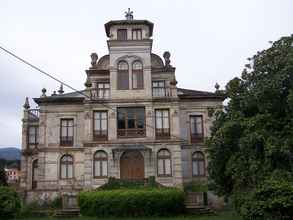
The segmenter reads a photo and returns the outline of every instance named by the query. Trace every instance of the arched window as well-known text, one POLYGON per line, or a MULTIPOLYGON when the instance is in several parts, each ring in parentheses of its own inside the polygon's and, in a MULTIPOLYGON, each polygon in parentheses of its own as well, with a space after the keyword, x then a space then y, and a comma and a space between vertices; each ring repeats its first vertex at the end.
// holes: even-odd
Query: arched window
POLYGON ((168 149, 163 149, 159 151, 157 155, 158 174, 158 176, 170 176, 172 175, 171 166, 171 154, 168 149))
POLYGON ((205 176, 205 161, 204 154, 200 152, 195 152, 194 154, 193 152, 192 159, 192 172, 193 176, 205 176))
POLYGON ((134 63, 133 61, 132 68, 132 88, 135 89, 143 89, 144 85, 143 84, 143 66, 141 62, 139 61, 135 61, 134 63))
POLYGON ((118 67, 117 88, 119 90, 125 90, 129 89, 129 70, 128 63, 125 61, 121 61, 118 63, 118 67))
POLYGON ((106 152, 102 151, 97 151, 94 156, 94 177, 97 178, 107 177, 108 173, 108 160, 106 152))
POLYGON ((37 187, 37 173, 38 165, 38 161, 39 160, 35 159, 32 164, 32 189, 36 189, 37 187))
POLYGON ((62 179, 66 179, 73 178, 73 157, 70 155, 65 155, 61 157, 60 162, 60 178, 62 179))

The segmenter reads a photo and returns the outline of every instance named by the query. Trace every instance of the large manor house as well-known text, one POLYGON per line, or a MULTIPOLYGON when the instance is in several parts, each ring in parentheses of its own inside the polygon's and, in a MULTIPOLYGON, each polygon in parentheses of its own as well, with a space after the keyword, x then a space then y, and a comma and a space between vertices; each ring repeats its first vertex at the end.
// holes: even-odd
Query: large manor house
POLYGON ((84 90, 68 93, 64 93, 62 84, 59 90, 49 95, 43 88, 41 96, 33 99, 37 105, 37 109, 31 109, 28 98, 25 103, 22 130, 22 142, 21 175, 20 185, 24 192, 27 199, 50 198, 59 195, 68 195, 75 196, 79 191, 98 188, 107 182, 110 177, 129 180, 144 180, 150 177, 155 179, 158 183, 167 186, 181 187, 186 183, 193 181, 207 181, 207 155, 205 151, 204 139, 210 135, 210 128, 214 119, 213 112, 222 108, 223 97, 216 92, 209 92, 178 88, 175 74, 176 70, 171 61, 169 51, 162 53, 162 57, 152 52, 152 38, 154 24, 147 20, 134 20, 132 13, 128 11, 124 20, 112 20, 105 24, 105 33, 107 37, 108 54, 101 56, 95 53, 91 54, 91 65, 85 72, 84 90))

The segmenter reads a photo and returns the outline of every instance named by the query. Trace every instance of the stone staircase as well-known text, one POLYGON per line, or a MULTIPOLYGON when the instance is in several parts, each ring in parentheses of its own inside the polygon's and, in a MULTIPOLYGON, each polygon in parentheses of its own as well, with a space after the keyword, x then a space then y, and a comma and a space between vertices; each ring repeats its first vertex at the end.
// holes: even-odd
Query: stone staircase
POLYGON ((80 216, 80 210, 77 208, 74 208, 70 209, 64 209, 56 210, 54 217, 59 218, 65 218, 76 217, 80 216))
POLYGON ((212 210, 212 209, 207 206, 207 202, 204 193, 196 192, 187 192, 185 198, 185 206, 187 213, 191 214, 200 215, 204 214, 207 215, 212 215, 216 213, 212 210))

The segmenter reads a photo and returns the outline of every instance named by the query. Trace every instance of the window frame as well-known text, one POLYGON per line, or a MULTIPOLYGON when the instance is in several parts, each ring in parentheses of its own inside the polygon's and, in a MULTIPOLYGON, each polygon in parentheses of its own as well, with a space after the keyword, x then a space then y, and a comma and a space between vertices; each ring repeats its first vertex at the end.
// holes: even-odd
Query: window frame
POLYGON ((60 179, 62 180, 66 180, 73 179, 74 177, 74 159, 72 155, 68 154, 65 154, 61 156, 60 161, 60 179), (66 177, 63 177, 62 174, 62 165, 65 165, 66 175, 66 177), (68 177, 69 169, 67 168, 71 165, 72 167, 72 176, 70 177, 68 177), (72 160, 70 161, 63 161, 61 160, 65 157, 71 157, 72 160))
POLYGON ((156 139, 169 139, 171 138, 171 134, 170 117, 170 110, 168 109, 155 109, 155 135, 156 139), (168 131, 167 133, 163 132, 158 132, 157 123, 157 113, 158 111, 162 112, 161 115, 161 120, 162 128, 160 129, 164 130, 166 128, 163 128, 164 121, 163 118, 164 120, 163 113, 164 111, 168 111, 168 124, 169 126, 168 131), (164 135, 159 135, 162 134, 164 135))
POLYGON ((195 151, 192 155, 192 177, 205 177, 206 175, 206 166, 205 168, 206 164, 205 157, 204 153, 203 153, 200 151, 195 151), (199 174, 195 174, 194 172, 194 168, 193 164, 196 163, 197 163, 197 173, 199 174), (200 172, 200 168, 199 163, 203 163, 203 173, 200 172), (199 158, 194 156, 197 154, 202 156, 199 158))
POLYGON ((140 90, 144 89, 144 83, 143 68, 143 63, 139 60, 135 60, 132 64, 132 89, 135 90, 140 90), (138 62, 141 64, 141 69, 135 69, 133 68, 135 63, 138 62), (137 87, 134 87, 134 75, 136 74, 137 79, 136 81, 137 87), (139 79, 138 81, 139 75, 142 75, 140 76, 141 81, 141 85, 139 86, 138 87, 139 83, 139 79))
MULTIPOLYGON (((94 110, 93 113, 93 140, 95 141, 104 140, 108 140, 108 132, 109 126, 108 121, 109 123, 108 118, 108 111, 106 110, 94 110), (106 123, 107 127, 106 131, 106 135, 102 136, 104 135, 96 135, 95 132, 96 131, 95 128, 96 119, 95 117, 95 113, 106 113, 106 123)), ((101 127, 101 120, 102 122, 101 114, 100 116, 100 129, 101 127)), ((103 130, 100 130, 100 134, 101 132, 103 130)))
POLYGON ((163 149, 159 149, 159 151, 157 153, 157 176, 160 177, 172 177, 172 155, 169 149, 165 148, 161 148, 163 149), (170 160, 170 174, 166 174, 166 160, 170 160), (160 174, 159 171, 159 160, 163 160, 163 174, 160 174), (158 155, 163 151, 167 151, 169 154, 169 156, 162 156, 158 155))
POLYGON ((32 126, 28 126, 27 135, 27 144, 29 148, 32 146, 36 147, 38 144, 39 128, 39 127, 35 125, 30 125, 32 126), (35 130, 34 133, 35 131, 34 136, 34 142, 30 142, 30 136, 31 138, 30 129, 34 129, 35 130))
POLYGON ((93 158, 93 178, 97 179, 101 179, 109 177, 108 176, 108 156, 107 152, 106 152, 103 150, 98 150, 94 153, 93 158), (96 162, 99 162, 100 170, 101 171, 103 171, 103 163, 101 162, 106 161, 106 164, 107 174, 105 175, 96 176, 96 162), (101 152, 104 153, 105 157, 97 158, 96 155, 97 154, 101 152))
POLYGON ((60 146, 73 146, 74 144, 74 118, 61 118, 60 121, 60 146), (65 121, 67 122, 66 129, 66 133, 67 135, 65 136, 63 136, 62 130, 63 126, 62 122, 65 121), (69 128, 71 128, 68 124, 69 121, 72 121, 72 136, 69 136, 68 134, 69 132, 69 128), (62 140, 62 137, 66 137, 65 139, 67 140, 62 140), (73 137, 71 138, 68 137, 73 137))
POLYGON ((136 29, 132 29, 132 40, 138 40, 142 40, 142 29, 140 28, 134 28, 136 29), (134 35, 137 35, 135 36, 138 38, 134 39, 134 35))
POLYGON ((110 97, 110 82, 97 82, 96 85, 96 92, 97 90, 96 94, 98 99, 109 99, 110 97), (99 96, 99 92, 102 91, 102 97, 99 96), (102 89, 101 87, 100 89, 99 85, 103 85, 102 89), (107 89, 105 85, 108 85, 108 87, 107 89), (108 96, 104 94, 107 94, 107 90, 108 92, 108 96))
POLYGON ((129 90, 130 85, 129 84, 129 68, 130 70, 128 62, 124 60, 120 60, 117 64, 117 90, 129 90), (121 86, 120 81, 121 81, 120 77, 121 79, 121 74, 125 74, 125 79, 127 78, 127 86, 121 86), (122 62, 123 63, 127 64, 127 69, 120 69, 119 66, 122 62), (127 73, 127 77, 126 76, 127 73))
POLYGON ((37 187, 37 180, 35 180, 36 175, 35 170, 36 169, 38 169, 38 159, 36 159, 32 161, 32 189, 36 189, 37 187))
MULTIPOLYGON (((189 115, 189 121, 190 137, 190 143, 199 143, 203 142, 204 136, 204 128, 203 119, 203 115, 189 115), (201 134, 195 133, 193 135, 192 130, 192 126, 193 126, 191 122, 192 122, 192 118, 200 118, 201 120, 201 134)), ((196 123, 196 119, 194 119, 195 124, 196 123)))
POLYGON ((152 96, 155 97, 165 97, 166 95, 166 81, 164 80, 154 80, 156 81, 152 81, 152 96), (163 90, 163 94, 155 95, 155 92, 153 92, 157 89, 158 90, 163 90), (154 83, 163 83, 163 87, 159 86, 158 87, 156 86, 155 88, 154 83))
POLYGON ((120 28, 118 29, 117 30, 117 40, 119 40, 123 41, 128 40, 128 32, 127 34, 128 30, 124 28, 120 28), (122 35, 118 33, 123 31, 125 33, 124 37, 122 39, 121 36, 124 36, 122 35))
POLYGON ((146 137, 146 120, 145 107, 118 107, 117 110, 117 137, 120 138, 141 138, 146 137), (128 128, 128 119, 129 119, 127 110, 130 109, 136 109, 134 108, 138 109, 139 108, 143 109, 144 114, 143 127, 144 128, 138 128, 137 123, 137 116, 136 114, 134 120, 135 128, 128 128), (119 121, 118 116, 119 118, 119 112, 118 114, 119 109, 125 109, 126 113, 124 116, 125 118, 124 117, 125 128, 123 129, 119 129, 119 124, 118 126, 119 121), (128 135, 128 131, 130 133, 133 131, 141 132, 144 134, 140 135, 128 135), (119 131, 122 132, 122 131, 125 132, 125 135, 119 135, 119 131))

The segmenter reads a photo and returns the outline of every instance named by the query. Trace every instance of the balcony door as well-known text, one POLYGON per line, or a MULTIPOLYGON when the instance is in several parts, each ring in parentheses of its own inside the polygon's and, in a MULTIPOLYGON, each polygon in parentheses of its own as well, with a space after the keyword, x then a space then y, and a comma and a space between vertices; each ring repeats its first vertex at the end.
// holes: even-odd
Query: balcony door
POLYGON ((123 153, 120 159, 120 177, 121 179, 136 180, 143 179, 144 177, 144 159, 141 153, 140 152, 135 150, 136 151, 127 151, 123 153))

